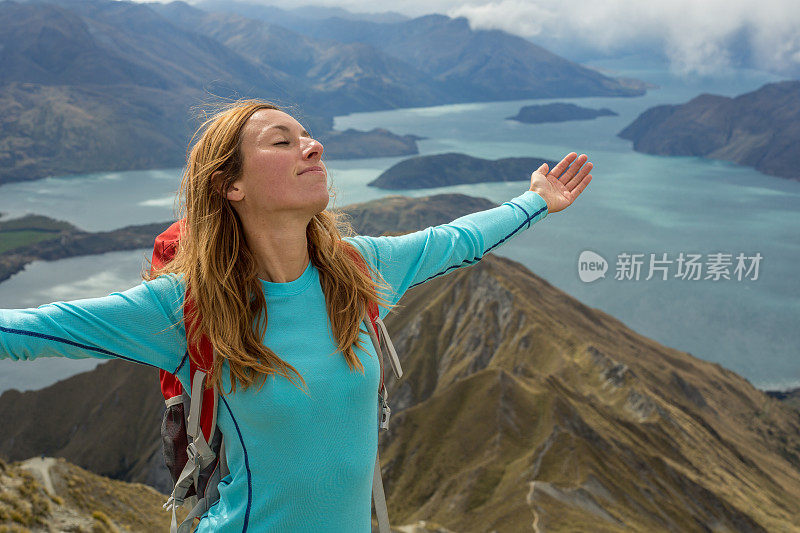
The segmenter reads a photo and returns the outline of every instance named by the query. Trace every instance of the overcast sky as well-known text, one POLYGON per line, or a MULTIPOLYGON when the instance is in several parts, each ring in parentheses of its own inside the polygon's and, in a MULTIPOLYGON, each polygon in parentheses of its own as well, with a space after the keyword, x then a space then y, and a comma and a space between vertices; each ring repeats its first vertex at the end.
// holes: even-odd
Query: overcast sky
MULTIPOLYGON (((411 16, 433 13, 468 17, 473 28, 496 28, 529 38, 533 41, 573 60, 580 60, 604 54, 622 54, 644 50, 660 51, 669 61, 674 71, 696 74, 708 73, 729 66, 732 55, 745 37, 749 39, 758 62, 768 70, 794 69, 794 73, 800 73, 800 0, 600 0, 504 0, 494 1, 472 0, 405 0, 390 5, 390 9, 411 16)), ((309 4, 341 7, 356 12, 376 12, 381 4, 370 0, 300 0, 292 6, 309 4)), ((286 7, 286 2, 260 1, 264 3, 286 7)))

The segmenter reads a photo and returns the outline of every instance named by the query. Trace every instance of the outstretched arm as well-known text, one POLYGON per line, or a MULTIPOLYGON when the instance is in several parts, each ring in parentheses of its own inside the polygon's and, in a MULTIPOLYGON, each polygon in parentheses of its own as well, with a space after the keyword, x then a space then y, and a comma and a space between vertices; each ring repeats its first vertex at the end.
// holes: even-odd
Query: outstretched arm
POLYGON ((179 366, 186 349, 185 330, 180 322, 176 328, 171 325, 182 320, 183 285, 174 278, 162 276, 120 293, 113 293, 105 297, 53 303, 30 309, 0 310, 0 357, 18 360, 30 360, 39 357, 96 358, 106 359, 117 358, 149 365, 172 372, 179 366))
MULTIPOLYGON (((578 163, 568 168, 578 154, 568 154, 551 172, 545 164, 532 174, 530 190, 500 206, 461 217, 451 222, 400 236, 360 236, 344 238, 357 248, 361 254, 383 277, 392 288, 392 293, 383 295, 392 303, 396 303, 407 290, 432 279, 477 262, 487 253, 495 249, 548 215, 554 209, 561 210, 570 205, 591 180, 591 163, 578 170, 586 160, 584 155, 578 158, 578 163)), ((381 318, 389 312, 385 308, 380 308, 381 318)))

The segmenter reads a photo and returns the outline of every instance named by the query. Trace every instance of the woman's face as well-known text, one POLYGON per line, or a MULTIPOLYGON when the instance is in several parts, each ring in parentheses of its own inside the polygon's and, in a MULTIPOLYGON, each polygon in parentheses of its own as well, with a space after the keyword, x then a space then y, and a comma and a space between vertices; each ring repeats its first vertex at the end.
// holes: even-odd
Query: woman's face
POLYGON ((326 208, 329 200, 327 181, 327 170, 322 160, 323 146, 309 136, 300 123, 288 114, 278 110, 264 109, 256 112, 246 122, 241 134, 241 148, 243 159, 242 175, 227 192, 227 196, 242 215, 256 214, 260 215, 281 212, 295 214, 308 220, 326 208))

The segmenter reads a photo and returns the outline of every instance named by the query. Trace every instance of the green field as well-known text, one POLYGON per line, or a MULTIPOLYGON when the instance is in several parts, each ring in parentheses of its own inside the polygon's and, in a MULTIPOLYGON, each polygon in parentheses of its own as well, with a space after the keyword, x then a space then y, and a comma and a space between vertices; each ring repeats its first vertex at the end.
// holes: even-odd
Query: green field
POLYGON ((43 241, 58 238, 62 231, 77 229, 69 223, 38 215, 27 215, 23 217, 9 220, 0 221, 0 254, 12 250, 43 241))

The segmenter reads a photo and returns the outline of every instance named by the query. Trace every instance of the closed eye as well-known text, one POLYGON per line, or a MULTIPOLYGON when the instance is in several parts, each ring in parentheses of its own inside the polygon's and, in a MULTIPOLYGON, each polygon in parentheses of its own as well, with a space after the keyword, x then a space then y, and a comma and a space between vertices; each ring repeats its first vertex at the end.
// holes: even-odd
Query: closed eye
POLYGON ((281 141, 276 143, 275 144, 275 145, 284 144, 289 144, 289 142, 287 141, 281 141))

